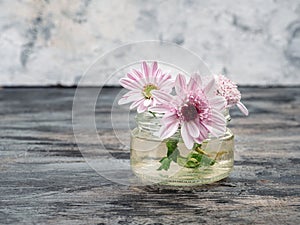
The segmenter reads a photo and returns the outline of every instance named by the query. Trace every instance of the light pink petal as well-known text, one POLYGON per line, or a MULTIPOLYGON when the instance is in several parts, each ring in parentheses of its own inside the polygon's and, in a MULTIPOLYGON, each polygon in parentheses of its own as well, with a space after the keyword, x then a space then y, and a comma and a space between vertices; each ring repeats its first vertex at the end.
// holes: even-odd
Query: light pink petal
POLYGON ((167 80, 163 82, 162 83, 159 87, 160 87, 160 90, 168 90, 168 94, 169 92, 170 94, 169 89, 171 92, 174 86, 174 82, 171 80, 167 80))
POLYGON ((139 104, 137 108, 137 112, 140 113, 144 112, 149 108, 147 107, 142 103, 140 104, 139 104))
POLYGON ((207 94, 206 95, 210 96, 214 96, 215 94, 216 87, 216 83, 214 77, 211 77, 209 81, 206 86, 205 86, 203 90, 205 91, 203 92, 207 94))
POLYGON ((140 87, 135 81, 131 80, 127 79, 129 78, 122 78, 119 83, 125 88, 131 90, 140 90, 140 87))
POLYGON ((129 92, 122 96, 122 97, 118 102, 119 105, 125 104, 135 101, 139 100, 144 98, 140 92, 133 91, 129 91, 129 92))
POLYGON ((200 123, 199 126, 200 133, 199 137, 198 137, 195 139, 197 143, 200 143, 204 140, 208 138, 208 132, 206 128, 200 123))
POLYGON ((128 97, 124 96, 126 97, 123 96, 123 97, 119 99, 118 104, 120 105, 127 104, 131 102, 136 101, 136 100, 131 98, 127 96, 128 97))
POLYGON ((152 101, 151 99, 145 99, 143 104, 145 104, 143 105, 147 107, 151 105, 152 101))
POLYGON ((158 66, 157 67, 157 62, 153 62, 153 63, 151 67, 150 69, 148 65, 149 71, 149 82, 153 84, 156 84, 156 73, 158 66))
POLYGON ((130 105, 130 110, 135 108, 141 104, 143 104, 144 100, 144 98, 140 99, 134 102, 130 105))
POLYGON ((155 97, 154 99, 152 96, 152 106, 156 106, 157 105, 157 101, 155 97))
POLYGON ((173 81, 172 82, 171 77, 170 77, 166 79, 164 78, 159 84, 160 88, 161 87, 169 83, 172 84, 173 84, 173 87, 175 85, 173 81))
POLYGON ((152 96, 160 103, 165 104, 169 104, 173 101, 173 97, 169 94, 165 92, 158 90, 154 90, 152 91, 151 92, 152 96))
POLYGON ((165 114, 163 118, 162 119, 162 123, 165 124, 173 123, 177 121, 178 121, 178 116, 175 111, 170 114, 165 114))
POLYGON ((130 99, 127 98, 129 97, 121 97, 123 98, 119 99, 118 104, 121 105, 126 104, 132 102, 132 100, 130 99))
POLYGON ((171 75, 169 74, 162 74, 160 78, 159 77, 158 86, 161 87, 163 86, 165 82, 171 81, 171 75))
POLYGON ((180 74, 178 74, 175 81, 175 89, 177 94, 180 95, 186 92, 186 80, 184 76, 180 74))
POLYGON ((135 69, 132 69, 133 71, 136 75, 138 77, 141 79, 143 79, 144 78, 142 73, 139 71, 135 69))
POLYGON ((216 111, 213 114, 212 118, 212 122, 209 124, 203 124, 206 128, 214 137, 218 137, 224 135, 224 134, 226 130, 226 121, 224 115, 216 111), (215 115, 219 113, 221 115, 215 115), (223 115, 223 120, 222 118, 223 115))
POLYGON ((145 78, 147 82, 149 82, 149 78, 150 74, 149 68, 146 62, 143 62, 142 65, 142 70, 145 78))
POLYGON ((162 73, 161 69, 157 69, 155 75, 155 81, 154 81, 159 87, 159 81, 160 83, 162 73))
POLYGON ((249 114, 248 110, 243 103, 239 101, 237 104, 237 106, 244 115, 248 116, 249 114))
POLYGON ((177 107, 182 105, 185 104, 185 99, 183 98, 181 98, 174 96, 172 104, 175 108, 176 105, 177 107))
POLYGON ((225 98, 221 96, 216 96, 214 97, 209 99, 209 102, 212 107, 217 110, 221 111, 225 109, 227 102, 225 98))
POLYGON ((169 94, 171 93, 173 89, 172 86, 166 86, 162 89, 160 89, 161 91, 169 94))
POLYGON ((184 122, 181 127, 181 135, 183 140, 185 144, 188 149, 192 149, 193 145, 194 145, 194 141, 192 136, 189 133, 185 124, 184 122))
POLYGON ((144 85, 144 83, 143 83, 141 78, 139 78, 136 74, 132 73, 127 73, 127 77, 132 80, 133 80, 139 85, 140 89, 142 89, 144 85))
POLYGON ((128 77, 127 78, 123 78, 121 79, 123 83, 124 82, 131 84, 138 89, 141 89, 142 87, 142 85, 140 85, 138 80, 136 79, 132 79, 128 77))
POLYGON ((171 112, 172 109, 168 106, 164 105, 157 105, 159 106, 155 106, 149 107, 149 111, 151 111, 157 113, 167 113, 171 112))
POLYGON ((124 97, 128 98, 130 96, 138 94, 141 96, 142 96, 142 94, 140 90, 136 90, 132 91, 133 90, 129 91, 121 97, 124 97))
POLYGON ((156 75, 156 74, 158 67, 158 63, 157 62, 153 62, 152 67, 152 75, 156 75))
POLYGON ((226 129, 226 123, 226 119, 223 113, 222 113, 218 111, 213 109, 212 111, 211 118, 211 125, 213 126, 217 125, 215 126, 221 126, 225 127, 224 129, 226 129))
POLYGON ((159 132, 159 136, 161 139, 165 139, 171 137, 177 130, 179 125, 179 121, 176 121, 176 122, 168 124, 164 126, 162 126, 159 132))
POLYGON ((199 129, 194 121, 188 121, 190 122, 186 122, 185 124, 189 134, 193 137, 195 138, 199 136, 200 134, 199 129))
POLYGON ((190 79, 188 85, 188 90, 190 91, 194 91, 200 88, 201 88, 202 84, 201 78, 199 74, 193 74, 190 79))

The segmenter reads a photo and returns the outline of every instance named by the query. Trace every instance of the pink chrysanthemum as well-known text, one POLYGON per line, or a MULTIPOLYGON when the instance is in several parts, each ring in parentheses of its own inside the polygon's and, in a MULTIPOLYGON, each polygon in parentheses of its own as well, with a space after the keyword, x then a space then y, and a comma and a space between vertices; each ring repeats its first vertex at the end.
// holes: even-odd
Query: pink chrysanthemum
POLYGON ((152 94, 152 90, 158 90, 162 91, 166 93, 170 93, 173 87, 173 83, 171 80, 171 74, 163 73, 161 69, 158 68, 157 62, 154 62, 151 67, 145 62, 143 62, 141 71, 133 69, 131 73, 128 73, 126 77, 120 80, 120 84, 125 88, 130 91, 124 95, 118 102, 120 104, 126 104, 132 102, 130 109, 137 108, 137 112, 140 113, 145 112, 148 108, 157 104, 156 98, 152 94))
POLYGON ((217 91, 217 95, 222 96, 226 99, 227 103, 227 108, 233 107, 235 104, 241 111, 241 112, 247 116, 248 115, 248 111, 244 104, 240 101, 241 99, 241 94, 237 87, 236 83, 235 83, 226 77, 222 75, 218 75, 220 76, 216 76, 216 78, 218 86, 217 91))
POLYGON ((165 139, 172 136, 177 131, 180 126, 181 130, 181 135, 184 142, 188 149, 191 149, 195 143, 201 143, 204 139, 208 138, 209 133, 213 136, 218 137, 224 134, 226 130, 226 121, 224 115, 221 113, 224 109, 226 105, 226 101, 223 97, 215 95, 215 80, 213 78, 204 86, 199 75, 196 74, 192 76, 188 84, 187 84, 184 76, 179 74, 176 79, 175 84, 175 88, 177 95, 175 97, 160 91, 152 91, 153 94, 161 104, 159 107, 151 107, 150 110, 154 112, 165 114, 162 119, 162 126, 159 132, 160 139, 165 139))

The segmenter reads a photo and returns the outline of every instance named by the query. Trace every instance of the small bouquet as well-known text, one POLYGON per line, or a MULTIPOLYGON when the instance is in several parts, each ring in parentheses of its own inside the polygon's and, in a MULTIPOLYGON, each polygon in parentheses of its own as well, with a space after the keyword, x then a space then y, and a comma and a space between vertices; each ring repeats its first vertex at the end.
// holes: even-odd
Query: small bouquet
POLYGON ((156 135, 166 143, 166 155, 160 159, 160 166, 156 169, 161 170, 168 170, 172 161, 186 168, 197 168, 206 165, 214 165, 216 158, 211 156, 202 149, 202 142, 209 138, 217 138, 222 136, 226 131, 227 122, 226 117, 226 111, 235 106, 239 108, 243 114, 248 115, 248 110, 241 101, 241 95, 235 83, 222 75, 206 77, 202 77, 196 73, 191 75, 188 81, 183 74, 179 74, 174 78, 168 73, 159 68, 157 62, 153 62, 151 65, 143 62, 140 70, 132 69, 124 78, 120 79, 120 84, 129 91, 119 100, 119 104, 124 104, 131 103, 130 109, 136 109, 139 114, 148 112, 154 117, 160 118, 160 128, 156 135), (185 147, 191 151, 187 156, 181 156, 177 146, 178 140, 171 138, 176 132, 179 132, 185 147))

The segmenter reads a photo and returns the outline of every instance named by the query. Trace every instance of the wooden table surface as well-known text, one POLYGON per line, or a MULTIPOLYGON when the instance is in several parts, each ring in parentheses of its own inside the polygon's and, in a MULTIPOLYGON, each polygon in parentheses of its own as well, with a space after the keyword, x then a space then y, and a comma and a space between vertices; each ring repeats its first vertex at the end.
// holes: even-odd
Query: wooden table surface
MULTIPOLYGON (((261 88, 245 87, 241 89, 243 96, 243 101, 250 111, 250 117, 243 117, 236 109, 232 113, 232 120, 230 126, 236 137, 235 164, 234 170, 228 178, 214 184, 188 188, 175 188, 152 186, 122 185, 103 177, 87 164, 75 141, 72 125, 72 105, 75 89, 69 88, 5 88, 0 91, 0 224, 197 224, 201 223, 212 224, 299 224, 300 188, 300 153, 300 88, 261 88)), ((129 134, 126 128, 127 106, 117 108, 120 129, 118 133, 123 142, 116 138, 109 120, 112 103, 121 90, 117 88, 106 88, 101 91, 102 102, 96 105, 95 117, 98 132, 105 146, 116 158, 111 167, 118 167, 118 160, 129 161, 129 149, 125 142, 129 140, 129 134)), ((85 89, 86 96, 99 90, 94 88, 85 89)), ((93 149, 92 143, 80 143, 93 149)))

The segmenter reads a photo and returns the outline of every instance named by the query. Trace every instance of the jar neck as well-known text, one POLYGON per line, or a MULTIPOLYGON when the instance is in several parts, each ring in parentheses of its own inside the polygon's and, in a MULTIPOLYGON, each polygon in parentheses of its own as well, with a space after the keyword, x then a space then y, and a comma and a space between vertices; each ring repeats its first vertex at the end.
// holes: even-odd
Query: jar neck
POLYGON ((135 118, 137 123, 138 129, 141 131, 149 132, 153 133, 158 132, 161 126, 161 124, 160 120, 162 119, 163 115, 161 114, 154 114, 147 112, 143 112, 145 113, 141 113, 137 114, 135 118))
POLYGON ((226 125, 228 125, 231 120, 231 117, 229 112, 230 110, 230 108, 225 108, 225 111, 224 109, 223 114, 226 120, 226 125))

